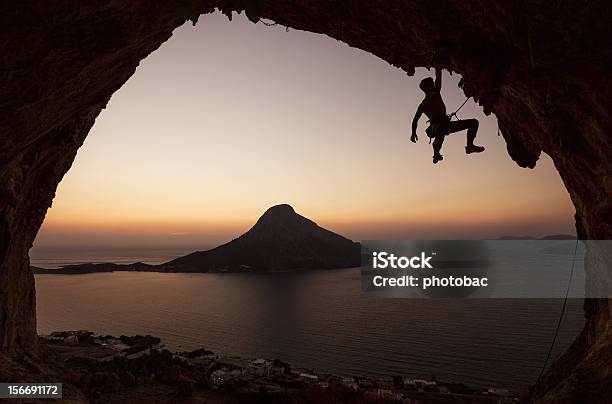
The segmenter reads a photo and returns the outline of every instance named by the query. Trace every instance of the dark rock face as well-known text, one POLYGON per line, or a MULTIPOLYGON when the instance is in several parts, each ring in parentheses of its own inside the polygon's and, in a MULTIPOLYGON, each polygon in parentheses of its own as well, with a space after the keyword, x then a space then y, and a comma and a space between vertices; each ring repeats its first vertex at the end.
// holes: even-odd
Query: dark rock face
POLYGON ((320 227, 309 219, 299 215, 288 205, 277 205, 268 209, 248 232, 230 242, 208 251, 196 252, 161 265, 166 271, 189 272, 282 271, 310 269, 324 269, 354 267, 360 266, 360 245, 339 235, 320 227))
MULTIPOLYGON (((321 0, 301 1, 235 0, 120 0, 81 2, 71 0, 60 2, 3 2, 0 6, 0 83, 0 329, 0 350, 10 355, 36 351, 35 324, 35 295, 27 254, 60 182, 97 116, 112 95, 133 74, 138 63, 170 37, 174 28, 219 6, 227 15, 241 3, 252 19, 267 17, 289 27, 325 34, 369 52, 410 73, 418 66, 436 66, 461 73, 464 92, 478 100, 487 113, 495 112, 511 157, 522 167, 534 167, 542 151, 551 156, 576 207, 577 235, 591 239, 612 239, 611 170, 612 92, 610 39, 612 35, 612 2, 572 0, 559 3, 532 0, 524 2, 478 0, 442 1, 391 0, 380 2, 321 0)), ((588 321, 582 336, 544 383, 549 399, 560 402, 572 400, 571 393, 586 379, 595 391, 610 391, 612 352, 612 299, 586 300, 584 305, 588 321)), ((598 260, 589 261, 590 273, 611 271, 598 260)))

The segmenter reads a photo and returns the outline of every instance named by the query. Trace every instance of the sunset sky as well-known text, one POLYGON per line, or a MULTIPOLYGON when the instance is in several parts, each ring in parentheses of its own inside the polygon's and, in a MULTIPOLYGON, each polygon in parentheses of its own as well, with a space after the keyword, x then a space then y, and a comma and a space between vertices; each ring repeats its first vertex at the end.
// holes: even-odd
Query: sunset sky
MULTIPOLYGON (((419 144, 409 143, 411 119, 422 96, 417 83, 431 72, 421 68, 413 78, 373 56, 325 36, 251 23, 240 15, 231 22, 219 14, 202 16, 196 28, 188 24, 176 30, 172 38, 142 63, 132 78, 115 94, 94 125, 71 170, 63 180, 37 240, 36 245, 209 245, 223 242, 247 230, 270 205, 287 203, 319 224, 355 240, 379 238, 496 238, 502 235, 573 233, 573 207, 549 156, 543 155, 535 170, 520 169, 507 155, 503 138, 498 137, 495 116, 486 117, 471 99, 459 114, 462 118, 475 117, 481 122, 477 143, 488 148, 484 154, 465 156, 465 133, 453 135, 443 146, 444 161, 434 167, 431 161, 432 150, 424 134, 425 118, 419 124, 419 144)), ((457 84, 460 76, 445 73, 442 92, 450 113, 465 100, 457 84)))

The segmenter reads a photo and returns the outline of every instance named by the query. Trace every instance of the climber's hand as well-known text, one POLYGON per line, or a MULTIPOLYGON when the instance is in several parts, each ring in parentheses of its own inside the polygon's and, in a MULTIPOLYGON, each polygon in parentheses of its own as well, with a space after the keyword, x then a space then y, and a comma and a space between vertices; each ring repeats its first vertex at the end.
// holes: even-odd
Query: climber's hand
POLYGON ((416 143, 418 141, 418 137, 416 133, 413 133, 410 139, 413 143, 416 143))

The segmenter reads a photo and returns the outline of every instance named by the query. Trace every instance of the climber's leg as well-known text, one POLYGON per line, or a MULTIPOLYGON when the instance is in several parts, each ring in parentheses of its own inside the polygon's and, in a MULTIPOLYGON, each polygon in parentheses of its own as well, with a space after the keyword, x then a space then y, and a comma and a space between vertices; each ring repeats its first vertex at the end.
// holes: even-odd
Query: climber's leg
POLYGON ((468 154, 481 152, 485 150, 484 147, 474 145, 474 142, 479 125, 479 122, 475 119, 467 119, 465 120, 451 121, 448 126, 448 132, 449 134, 458 132, 467 129, 467 140, 466 153, 468 154))
POLYGON ((434 155, 433 156, 433 163, 435 164, 439 161, 443 159, 442 155, 440 153, 441 148, 444 141, 444 139, 445 135, 442 133, 437 135, 434 139, 432 144, 433 148, 434 155))

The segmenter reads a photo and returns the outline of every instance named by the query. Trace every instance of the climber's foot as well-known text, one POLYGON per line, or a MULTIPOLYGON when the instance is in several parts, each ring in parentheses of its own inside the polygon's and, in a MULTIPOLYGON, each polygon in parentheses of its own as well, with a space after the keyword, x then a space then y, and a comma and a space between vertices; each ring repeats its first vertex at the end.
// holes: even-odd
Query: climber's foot
POLYGON ((433 164, 437 164, 439 161, 443 160, 443 156, 439 154, 437 154, 433 156, 433 164))
POLYGON ((477 153, 483 152, 485 149, 485 148, 481 146, 471 145, 470 145, 465 148, 466 152, 466 154, 477 153))

